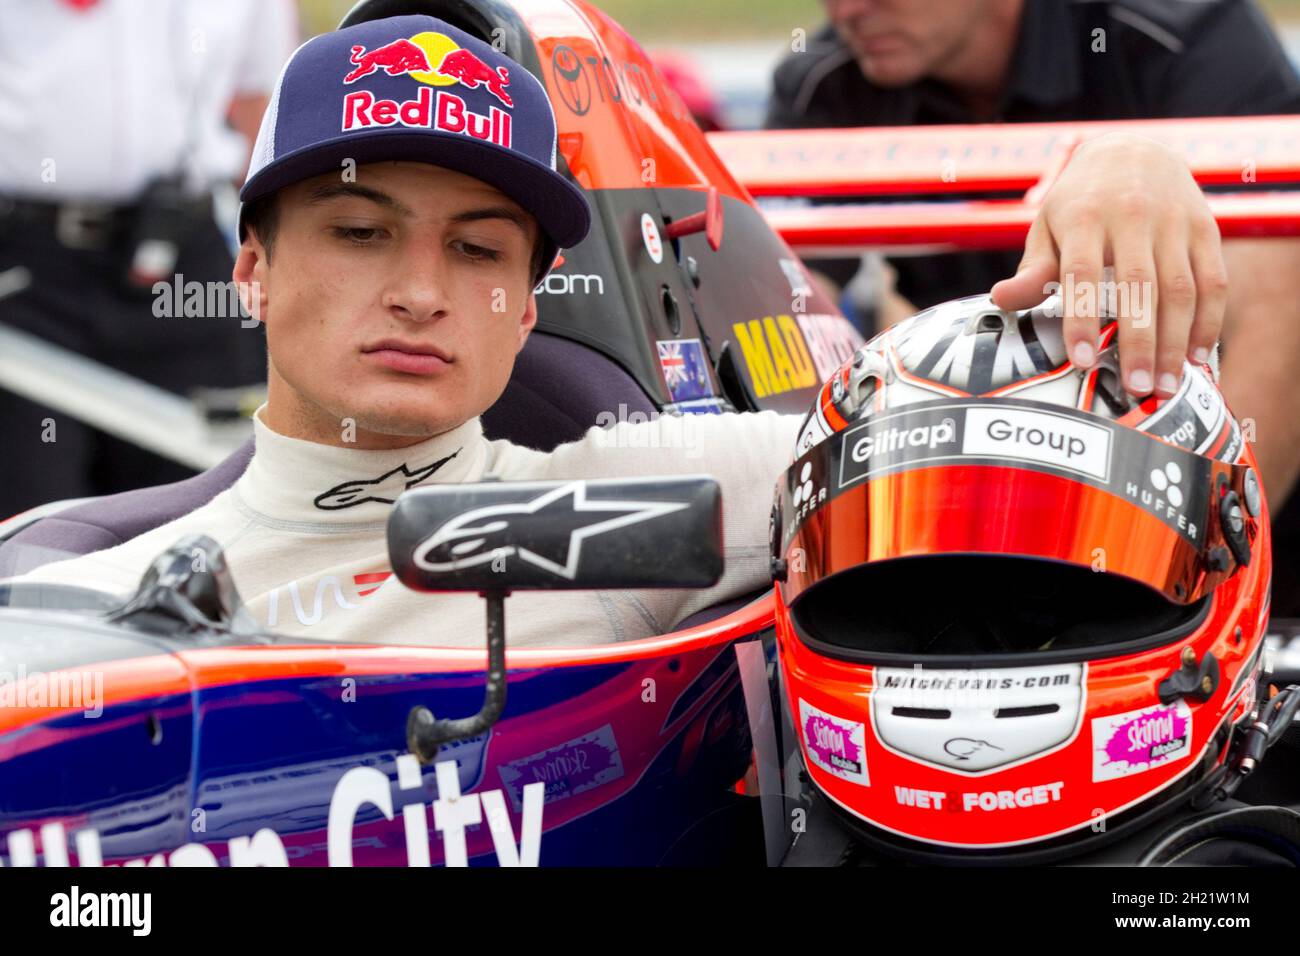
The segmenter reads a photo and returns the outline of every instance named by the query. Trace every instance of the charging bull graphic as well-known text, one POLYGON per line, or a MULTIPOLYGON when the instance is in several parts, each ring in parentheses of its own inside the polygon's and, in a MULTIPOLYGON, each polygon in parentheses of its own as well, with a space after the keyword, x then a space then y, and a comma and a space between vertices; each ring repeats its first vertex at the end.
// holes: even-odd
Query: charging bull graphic
POLYGON ((513 100, 504 88, 509 85, 509 71, 504 65, 494 70, 472 53, 462 48, 447 54, 438 68, 438 73, 455 78, 470 89, 477 89, 481 82, 498 100, 508 107, 513 107, 513 100))
POLYGON ((380 69, 384 69, 388 75, 393 76, 415 72, 431 72, 431 67, 423 50, 409 39, 399 39, 367 52, 363 46, 352 46, 351 61, 357 67, 345 76, 343 82, 349 84, 380 69))
POLYGON ((343 78, 346 86, 381 69, 389 76, 406 75, 424 84, 435 86, 464 85, 472 90, 483 86, 506 107, 513 107, 513 100, 506 88, 510 85, 509 69, 504 66, 493 68, 471 51, 459 46, 449 37, 441 33, 425 32, 409 38, 402 38, 368 51, 361 45, 352 46, 350 61, 355 67, 343 78))

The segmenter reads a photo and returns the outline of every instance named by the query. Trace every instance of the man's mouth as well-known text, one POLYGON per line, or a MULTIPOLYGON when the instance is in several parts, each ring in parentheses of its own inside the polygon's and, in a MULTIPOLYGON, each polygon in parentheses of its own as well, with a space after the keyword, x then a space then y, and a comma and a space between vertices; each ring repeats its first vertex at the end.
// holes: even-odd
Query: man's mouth
POLYGON ((362 352, 369 360, 399 372, 417 375, 432 375, 442 372, 450 366, 454 360, 449 354, 434 346, 420 343, 410 343, 394 339, 387 339, 363 348, 362 352))
POLYGON ((898 51, 904 47, 904 37, 897 33, 879 33, 871 35, 855 35, 853 39, 853 45, 860 55, 887 55, 898 51))

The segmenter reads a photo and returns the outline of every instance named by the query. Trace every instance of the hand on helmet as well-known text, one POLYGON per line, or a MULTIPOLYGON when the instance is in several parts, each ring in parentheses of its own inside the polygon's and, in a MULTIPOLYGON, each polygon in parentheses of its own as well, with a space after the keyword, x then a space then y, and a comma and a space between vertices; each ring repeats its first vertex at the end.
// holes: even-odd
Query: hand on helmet
POLYGON ((1206 362, 1222 328, 1228 283, 1217 223, 1182 157, 1160 143, 1131 134, 1111 133, 1081 144, 1046 196, 1027 237, 1025 254, 1015 277, 997 283, 991 293, 1000 309, 1024 309, 1038 304, 1050 290, 1049 283, 1060 282, 1066 342, 1075 365, 1088 368, 1095 362, 1104 267, 1112 265, 1124 386, 1135 396, 1171 397, 1181 380, 1183 359, 1206 362))

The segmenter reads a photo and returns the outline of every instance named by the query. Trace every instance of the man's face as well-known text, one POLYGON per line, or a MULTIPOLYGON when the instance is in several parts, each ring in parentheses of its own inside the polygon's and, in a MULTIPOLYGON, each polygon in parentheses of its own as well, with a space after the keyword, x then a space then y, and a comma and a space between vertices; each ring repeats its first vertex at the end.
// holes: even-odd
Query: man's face
POLYGON ((988 0, 824 0, 828 15, 838 33, 851 49, 868 80, 884 88, 909 85, 935 73, 960 54, 974 27, 987 14, 988 0))
POLYGON ((453 428, 488 409, 505 389, 516 356, 536 320, 530 263, 539 228, 531 217, 498 190, 470 176, 422 163, 387 162, 360 166, 352 184, 333 172, 283 188, 277 198, 278 223, 269 255, 251 231, 241 249, 235 279, 260 282, 270 361, 267 425, 282 433, 330 444, 345 444, 349 420, 355 423, 355 448, 401 447, 453 428))

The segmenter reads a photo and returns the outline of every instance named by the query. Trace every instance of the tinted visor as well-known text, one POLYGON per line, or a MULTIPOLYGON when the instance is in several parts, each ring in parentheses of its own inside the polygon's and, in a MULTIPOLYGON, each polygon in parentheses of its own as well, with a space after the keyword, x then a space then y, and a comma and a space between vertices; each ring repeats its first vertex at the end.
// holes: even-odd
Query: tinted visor
POLYGON ((873 568, 871 594, 859 594, 863 616, 870 618, 872 601, 899 592, 904 576, 877 573, 874 566, 901 559, 943 555, 1016 557, 1057 563, 1069 568, 1034 572, 1036 598, 1016 588, 1028 581, 1025 567, 981 568, 979 561, 920 569, 928 584, 908 589, 918 600, 1011 603, 1027 614, 1032 602, 1079 602, 1079 595, 1095 594, 1130 611, 1143 588, 1164 603, 1185 606, 1199 602, 1249 557, 1259 533, 1258 522, 1238 507, 1242 527, 1233 548, 1223 532, 1225 503, 1241 502, 1247 466, 1215 461, 1098 416, 1033 401, 960 399, 926 403, 875 416, 816 445, 789 468, 778 487, 778 553, 788 561, 782 596, 793 611, 805 590, 831 577, 856 568, 873 568), (1081 575, 1109 575, 1119 579, 1083 589, 1081 575), (960 574, 966 590, 949 591, 943 577, 960 574))

